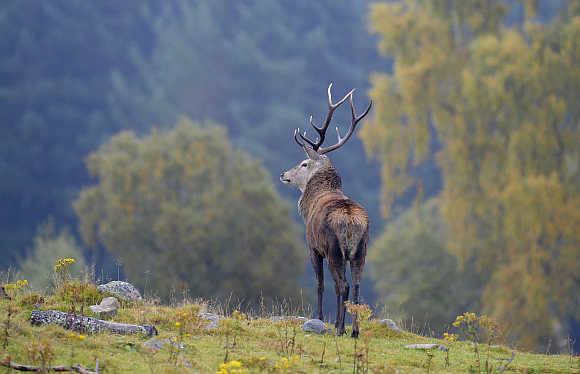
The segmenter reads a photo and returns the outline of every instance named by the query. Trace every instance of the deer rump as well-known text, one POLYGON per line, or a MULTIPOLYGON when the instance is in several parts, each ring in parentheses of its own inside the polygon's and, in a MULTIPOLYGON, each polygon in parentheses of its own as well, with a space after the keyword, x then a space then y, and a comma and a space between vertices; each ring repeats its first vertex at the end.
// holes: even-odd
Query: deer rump
POLYGON ((306 217, 306 234, 309 247, 331 262, 339 253, 343 260, 350 260, 365 254, 357 252, 366 250, 366 242, 368 238, 368 231, 369 223, 367 214, 364 208, 349 198, 339 193, 330 192, 318 195, 309 210, 314 213, 306 217))

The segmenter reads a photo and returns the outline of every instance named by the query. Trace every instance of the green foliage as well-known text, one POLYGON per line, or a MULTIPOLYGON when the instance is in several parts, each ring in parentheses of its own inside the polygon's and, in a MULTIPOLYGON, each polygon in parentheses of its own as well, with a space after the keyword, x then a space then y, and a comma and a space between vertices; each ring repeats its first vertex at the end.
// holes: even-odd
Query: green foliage
POLYGON ((32 252, 19 264, 21 277, 28 280, 31 288, 38 290, 42 290, 54 284, 54 264, 58 259, 65 258, 74 258, 76 261, 75 267, 71 270, 71 277, 80 278, 87 269, 82 252, 74 238, 65 230, 55 233, 50 221, 42 226, 34 240, 34 246, 32 252))
POLYGON ((380 302, 385 304, 386 309, 396 318, 404 320, 408 327, 412 323, 417 327, 428 325, 435 330, 444 328, 449 321, 450 317, 472 306, 475 301, 473 292, 470 288, 474 285, 473 280, 469 283, 467 273, 459 268, 457 261, 445 248, 447 235, 444 221, 440 213, 436 200, 432 200, 415 209, 411 209, 389 224, 383 234, 375 240, 369 251, 369 268, 380 302))
POLYGON ((440 196, 440 207, 448 228, 446 247, 459 258, 462 264, 474 263, 483 281, 483 309, 501 322, 511 326, 511 333, 523 346, 531 348, 547 342, 546 337, 556 333, 554 328, 578 311, 578 252, 580 217, 580 171, 578 167, 580 154, 579 110, 580 74, 578 67, 580 20, 577 7, 571 1, 557 21, 547 24, 534 23, 534 2, 525 2, 525 21, 512 27, 503 25, 504 16, 509 13, 511 2, 466 1, 455 7, 445 7, 438 1, 397 2, 373 5, 370 26, 380 37, 379 50, 395 57, 395 68, 392 75, 378 74, 372 77, 373 85, 371 95, 378 104, 373 123, 361 130, 368 151, 383 163, 383 204, 386 212, 393 198, 404 193, 417 182, 409 172, 411 167, 436 157, 444 180, 444 187, 440 196))
POLYGON ((141 139, 130 132, 123 132, 88 157, 88 168, 99 184, 84 189, 75 204, 83 238, 90 245, 102 244, 116 257, 120 259, 129 278, 142 288, 151 287, 162 296, 168 296, 172 288, 189 288, 194 295, 212 297, 232 295, 243 297, 282 297, 295 296, 298 290, 297 283, 303 265, 304 255, 298 240, 297 226, 291 220, 288 206, 275 191, 269 177, 260 164, 242 151, 232 149, 223 128, 212 126, 199 126, 183 118, 172 131, 155 132, 141 139))

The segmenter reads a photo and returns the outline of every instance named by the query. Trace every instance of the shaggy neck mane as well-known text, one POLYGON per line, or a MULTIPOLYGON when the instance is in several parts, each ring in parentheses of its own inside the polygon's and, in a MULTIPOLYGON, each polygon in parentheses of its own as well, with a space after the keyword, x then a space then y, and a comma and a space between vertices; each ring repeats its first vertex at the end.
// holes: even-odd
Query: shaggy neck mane
POLYGON ((311 205, 321 193, 330 192, 341 192, 342 186, 341 178, 333 166, 329 166, 316 172, 309 180, 301 197, 298 204, 301 215, 305 218, 311 205))

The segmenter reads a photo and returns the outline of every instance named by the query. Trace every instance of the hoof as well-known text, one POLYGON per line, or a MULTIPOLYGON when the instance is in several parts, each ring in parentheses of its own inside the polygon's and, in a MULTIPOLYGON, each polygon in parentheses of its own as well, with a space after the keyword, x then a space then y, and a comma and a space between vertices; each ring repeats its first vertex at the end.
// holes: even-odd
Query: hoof
POLYGON ((359 331, 357 330, 355 331, 354 329, 351 334, 351 338, 355 338, 355 339, 359 337, 359 331))
POLYGON ((338 329, 337 327, 336 331, 336 335, 339 336, 341 336, 345 334, 345 330, 343 329, 338 329))

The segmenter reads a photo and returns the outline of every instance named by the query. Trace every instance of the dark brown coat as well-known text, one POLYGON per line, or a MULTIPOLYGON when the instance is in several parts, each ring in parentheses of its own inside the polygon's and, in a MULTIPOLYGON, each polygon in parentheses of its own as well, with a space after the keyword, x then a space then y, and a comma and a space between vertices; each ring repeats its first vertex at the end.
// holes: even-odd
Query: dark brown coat
MULTIPOLYGON (((311 258, 318 281, 319 299, 319 318, 322 319, 322 293, 324 288, 322 264, 323 257, 328 260, 330 271, 336 283, 337 301, 337 312, 336 327, 339 334, 344 333, 344 318, 345 313, 344 302, 348 300, 349 286, 345 276, 346 268, 346 261, 350 262, 354 292, 353 302, 358 305, 359 299, 359 288, 366 255, 366 250, 369 234, 369 219, 366 210, 360 205, 343 194, 341 179, 334 167, 330 166, 322 169, 315 173, 308 182, 299 202, 299 210, 306 223, 306 236, 311 258)), ((358 336, 358 327, 353 323, 353 336, 358 336)))

